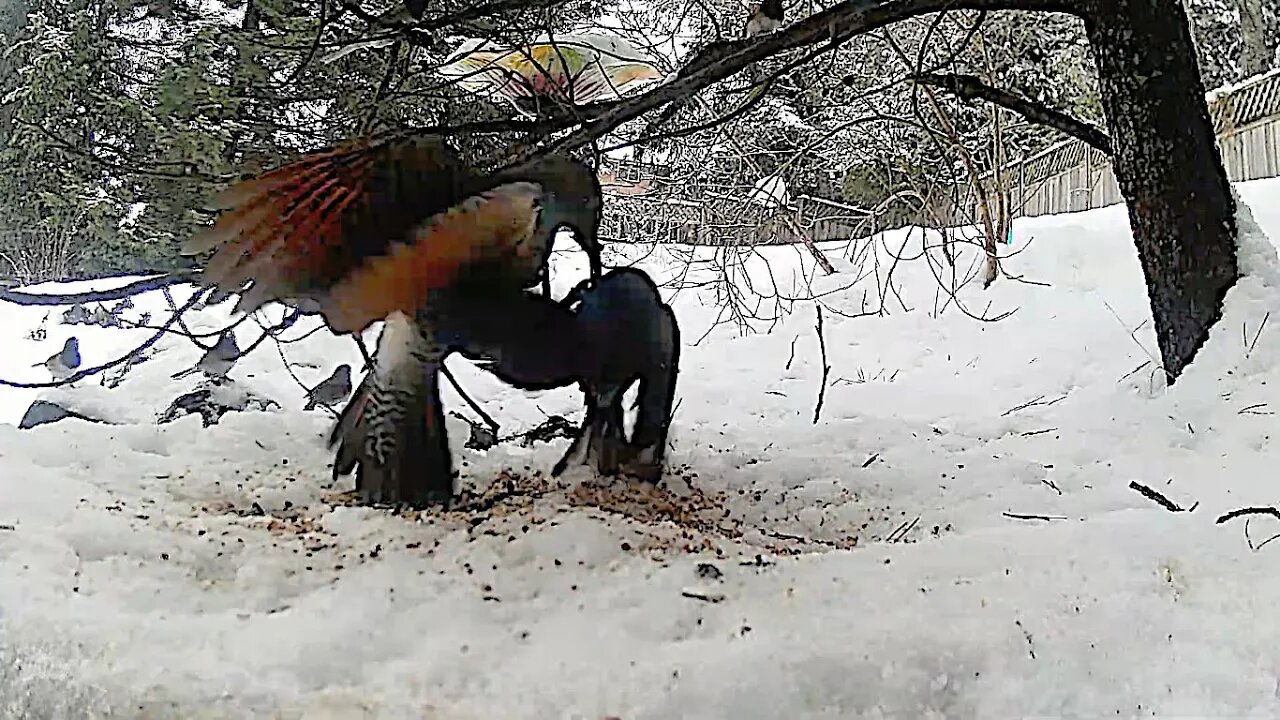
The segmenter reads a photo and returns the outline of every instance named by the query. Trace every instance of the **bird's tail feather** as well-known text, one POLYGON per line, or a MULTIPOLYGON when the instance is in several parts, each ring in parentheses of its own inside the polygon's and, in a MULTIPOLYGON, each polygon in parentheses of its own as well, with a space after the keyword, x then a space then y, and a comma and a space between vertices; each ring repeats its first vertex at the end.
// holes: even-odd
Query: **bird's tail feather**
POLYGON ((448 501, 453 493, 453 472, 437 378, 442 355, 407 317, 395 313, 385 325, 372 372, 368 373, 338 418, 329 439, 330 447, 336 446, 334 478, 356 471, 356 488, 365 502, 383 502, 418 506, 448 501))

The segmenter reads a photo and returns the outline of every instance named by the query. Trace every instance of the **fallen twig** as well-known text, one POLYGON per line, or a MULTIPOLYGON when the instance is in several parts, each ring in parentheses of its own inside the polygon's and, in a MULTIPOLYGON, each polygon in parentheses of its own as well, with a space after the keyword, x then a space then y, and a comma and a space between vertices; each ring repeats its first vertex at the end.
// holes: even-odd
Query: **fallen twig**
POLYGON ((1236 518, 1244 516, 1263 515, 1268 515, 1280 520, 1280 509, 1273 507, 1247 507, 1228 512, 1217 518, 1216 524, 1222 524, 1236 518))
POLYGON ((1038 430, 1024 432, 1020 433, 1021 436, 1026 437, 1030 437, 1043 434, 1050 433, 1059 429, 1055 427, 1038 430))
POLYGON ((825 393, 831 368, 828 362, 827 357, 823 327, 823 318, 822 305, 817 303, 817 318, 816 325, 821 354, 822 368, 821 384, 813 416, 813 425, 818 423, 825 398, 825 393))
MULTIPOLYGON (((1269 311, 1268 311, 1261 322, 1251 342, 1247 342, 1247 346, 1245 356, 1248 357, 1255 348, 1257 343, 1269 317, 1269 311)), ((1247 340, 1247 333, 1244 326, 1242 324, 1242 331, 1245 335, 1245 339, 1247 340)))
POLYGON ((693 589, 687 589, 680 591, 683 597, 700 600, 712 603, 719 603, 725 599, 725 595, 721 592, 697 590, 693 589))
POLYGON ((1066 394, 1047 402, 1042 402, 1045 396, 1041 395, 1027 402, 1010 409, 1001 414, 1001 418, 1016 412, 1035 406, 1042 406, 1047 407, 1057 403, 1066 398, 1066 394))
POLYGON ((1136 491, 1145 497, 1155 502, 1171 512, 1183 512, 1187 510, 1173 502, 1165 496, 1157 491, 1147 486, 1136 481, 1129 482, 1129 488, 1136 491))
POLYGON ((1036 659, 1033 638, 1032 634, 1024 627, 1020 620, 1015 620, 1015 624, 1019 628, 1023 635, 1028 647, 1028 651, 1031 659, 1036 659))
POLYGON ((898 542, 904 539, 909 532, 916 527, 920 520, 920 516, 916 516, 915 518, 909 521, 905 521, 901 524, 885 538, 885 543, 891 543, 898 542))
POLYGON ((1055 516, 1036 514, 1023 514, 1019 513, 1003 512, 1003 516, 1013 519, 1024 520, 1039 520, 1043 521, 1064 520, 1069 519, 1065 516, 1055 516))

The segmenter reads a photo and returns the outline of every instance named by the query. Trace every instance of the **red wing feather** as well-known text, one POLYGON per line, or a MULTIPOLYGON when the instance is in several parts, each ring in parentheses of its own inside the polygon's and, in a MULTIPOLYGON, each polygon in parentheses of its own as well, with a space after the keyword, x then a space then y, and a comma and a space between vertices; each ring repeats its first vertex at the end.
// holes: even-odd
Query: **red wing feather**
POLYGON ((356 141, 308 155, 256 177, 236 182, 212 201, 213 208, 225 210, 213 226, 191 238, 182 250, 186 254, 215 251, 203 273, 203 281, 228 291, 238 291, 248 280, 254 287, 242 297, 236 309, 249 310, 271 300, 300 295, 323 296, 328 289, 407 239, 412 229, 432 213, 456 203, 461 181, 470 174, 452 150, 437 138, 420 138, 407 141, 356 141))

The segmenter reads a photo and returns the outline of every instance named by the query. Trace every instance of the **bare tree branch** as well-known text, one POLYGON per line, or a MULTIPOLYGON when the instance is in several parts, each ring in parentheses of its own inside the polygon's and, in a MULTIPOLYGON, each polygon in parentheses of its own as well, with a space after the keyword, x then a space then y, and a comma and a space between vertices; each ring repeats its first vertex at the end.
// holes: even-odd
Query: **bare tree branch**
POLYGON ((981 99, 1017 113, 1031 122, 1053 128, 1082 141, 1109 155, 1113 152, 1110 136, 1095 125, 1075 118, 1037 102, 987 84, 976 76, 964 74, 920 74, 907 79, 911 82, 942 88, 966 101, 981 99))
POLYGON ((747 66, 786 51, 827 41, 826 51, 832 50, 854 37, 918 15, 945 10, 967 9, 978 10, 1017 10, 1067 13, 1081 15, 1085 12, 1082 3, 1075 0, 890 0, 884 3, 873 0, 847 0, 775 33, 748 39, 713 43, 697 54, 674 79, 643 94, 618 102, 616 106, 541 150, 524 153, 520 161, 548 152, 568 150, 588 144, 623 124, 674 100, 692 95, 720 80, 730 77, 747 66))
POLYGON ((184 270, 169 273, 161 276, 137 281, 121 287, 109 290, 58 294, 29 293, 16 291, 0 290, 0 300, 26 306, 42 306, 78 304, 113 301, 174 285, 193 282, 199 274, 199 270, 184 270))

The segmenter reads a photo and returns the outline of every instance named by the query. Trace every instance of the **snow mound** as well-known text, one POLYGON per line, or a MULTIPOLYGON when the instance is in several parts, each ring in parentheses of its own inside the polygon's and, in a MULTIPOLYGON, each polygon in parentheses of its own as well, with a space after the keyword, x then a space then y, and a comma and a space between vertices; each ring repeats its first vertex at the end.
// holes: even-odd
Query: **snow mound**
MULTIPOLYGON (((1275 408, 1280 406, 1280 336, 1269 318, 1280 306, 1275 246, 1280 230, 1280 180, 1241 184, 1242 279, 1228 296, 1224 318, 1182 380, 1164 388, 1142 279, 1123 207, 1018 221, 1002 280, 979 289, 980 252, 960 234, 948 265, 935 235, 914 228, 825 248, 841 272, 825 278, 802 246, 753 249, 611 246, 606 263, 639 265, 665 284, 685 339, 668 477, 655 489, 576 474, 552 480, 545 475, 569 441, 504 442, 486 451, 466 449, 466 421, 449 420, 465 490, 460 509, 403 514, 352 505, 349 479, 331 479, 327 413, 301 411, 308 388, 344 362, 361 367, 356 347, 305 319, 243 358, 228 375, 233 386, 279 404, 264 411, 229 412, 207 428, 196 414, 158 423, 171 401, 202 383, 198 375, 171 380, 203 352, 184 337, 167 336, 111 387, 94 376, 65 389, 0 389, 0 506, 0 717, 369 718, 920 718, 1050 716, 1276 716, 1280 635, 1271 611, 1280 520, 1261 516, 1214 522, 1231 509, 1275 504, 1275 408), (14 427, 34 398, 56 399, 112 425, 70 419, 24 431, 14 427), (1180 513, 1149 499, 1154 490, 1180 513)), ((26 338, 47 309, 0 305, 8 346, 0 378, 33 383, 49 379, 39 363, 76 333, 86 367, 129 353, 151 330, 57 324, 57 307, 41 341, 26 338)), ((554 415, 581 417, 576 389, 520 393, 455 357, 450 364, 469 393, 514 436, 554 415)), ((187 326, 207 343, 229 321, 226 303, 192 313, 187 326)), ((168 300, 158 291, 141 296, 123 318, 165 320, 168 300)), ((574 249, 555 256, 559 293, 585 273, 583 256, 574 249)), ((242 348, 262 333, 254 320, 236 329, 242 348)), ((455 393, 448 409, 475 417, 455 393)), ((265 326, 286 311, 267 308, 265 326)))

